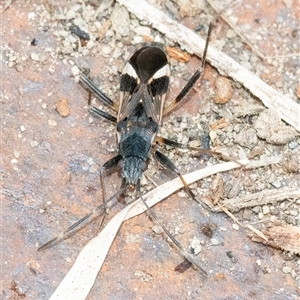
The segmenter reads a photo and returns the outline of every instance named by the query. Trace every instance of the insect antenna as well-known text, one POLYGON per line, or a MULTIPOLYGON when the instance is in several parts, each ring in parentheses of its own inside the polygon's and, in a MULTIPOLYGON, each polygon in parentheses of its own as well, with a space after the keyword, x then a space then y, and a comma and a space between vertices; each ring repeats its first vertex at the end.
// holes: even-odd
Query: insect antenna
MULTIPOLYGON (((122 184, 119 191, 117 192, 111 197, 100 205, 96 207, 89 213, 79 220, 70 226, 64 231, 59 234, 55 237, 44 244, 38 248, 38 251, 41 251, 50 247, 62 240, 63 240, 69 237, 74 234, 90 221, 97 215, 101 215, 106 212, 108 208, 112 208, 115 204, 116 206, 117 201, 111 201, 115 199, 116 199, 121 195, 123 194, 126 188, 125 181, 122 181, 122 184)), ((104 220, 102 220, 101 225, 102 225, 104 220)))

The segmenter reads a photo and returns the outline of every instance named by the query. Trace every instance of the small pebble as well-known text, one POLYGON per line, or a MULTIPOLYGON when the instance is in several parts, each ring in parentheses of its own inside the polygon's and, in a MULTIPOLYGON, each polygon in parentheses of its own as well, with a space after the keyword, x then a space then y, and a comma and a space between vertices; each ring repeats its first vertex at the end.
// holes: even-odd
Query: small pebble
POLYGON ((217 133, 216 132, 212 130, 213 131, 210 131, 209 135, 212 142, 216 139, 217 135, 217 133))
POLYGON ((289 149, 293 150, 294 149, 298 147, 298 143, 296 141, 292 141, 288 143, 289 149))
POLYGON ((19 64, 16 65, 16 70, 19 72, 23 72, 24 70, 23 66, 19 64))
POLYGON ((218 245, 219 245, 219 241, 215 238, 212 238, 210 241, 211 245, 215 246, 218 245))
POLYGON ((190 243, 189 247, 192 249, 193 254, 197 255, 198 254, 201 252, 201 247, 200 240, 195 237, 194 237, 190 243))
POLYGON ((181 199, 182 198, 186 197, 186 193, 184 191, 180 191, 179 193, 178 191, 178 195, 181 199))
POLYGON ((53 120, 48 120, 48 125, 50 126, 54 126, 52 127, 57 126, 57 122, 56 122, 53 120))
POLYGON ((71 68, 71 70, 74 76, 79 75, 80 71, 78 67, 75 65, 71 68))
POLYGON ((277 181, 275 181, 271 183, 275 188, 280 188, 281 186, 281 182, 277 181))
POLYGON ((44 110, 45 109, 49 106, 45 103, 42 103, 41 106, 44 110))
POLYGON ((19 158, 20 156, 20 152, 19 152, 16 150, 14 150, 14 154, 15 158, 19 158))
POLYGON ((82 52, 83 57, 84 56, 88 56, 89 54, 89 50, 87 49, 83 49, 82 52))
POLYGON ((33 148, 38 146, 40 144, 36 141, 31 141, 30 144, 31 147, 33 148))
POLYGON ((94 42, 91 40, 90 39, 86 45, 87 50, 88 49, 92 49, 94 46, 94 42))
POLYGON ((261 260, 259 259, 257 259, 256 262, 259 267, 261 264, 261 260))
POLYGON ((216 89, 216 93, 214 99, 215 103, 222 104, 226 103, 227 102, 231 99, 233 92, 233 90, 229 79, 225 77, 219 77, 216 81, 215 87, 216 89))
POLYGON ((55 108, 58 113, 63 117, 65 117, 69 115, 70 113, 70 108, 69 110, 67 99, 63 98, 55 104, 55 108))
POLYGON ((246 220, 250 220, 252 213, 253 212, 249 209, 245 209, 243 213, 243 218, 246 220))
POLYGON ((31 56, 30 56, 33 61, 39 61, 40 59, 39 55, 36 53, 35 52, 31 53, 31 56))
POLYGON ((238 231, 239 229, 239 225, 234 223, 233 222, 232 226, 234 230, 238 231))
POLYGON ((112 48, 108 45, 104 45, 101 50, 103 55, 110 55, 112 51, 112 48))
POLYGON ((265 215, 269 213, 270 212, 270 208, 266 205, 265 204, 262 208, 263 214, 265 215))
POLYGON ((21 132, 24 132, 26 129, 24 125, 21 125, 20 128, 21 132))
POLYGON ((158 234, 162 234, 164 232, 161 226, 157 225, 155 225, 151 227, 153 228, 152 229, 154 233, 158 234))
POLYGON ((145 26, 139 26, 135 28, 134 27, 134 32, 141 36, 148 36, 148 38, 151 34, 151 29, 149 27, 145 26))
POLYGON ((38 40, 35 38, 33 38, 30 44, 33 46, 36 46, 38 44, 38 40))
POLYGON ((18 160, 14 158, 14 159, 11 160, 11 163, 15 164, 16 162, 17 164, 18 160))
POLYGON ((285 266, 282 268, 283 273, 287 274, 291 272, 292 268, 291 270, 291 267, 285 266))

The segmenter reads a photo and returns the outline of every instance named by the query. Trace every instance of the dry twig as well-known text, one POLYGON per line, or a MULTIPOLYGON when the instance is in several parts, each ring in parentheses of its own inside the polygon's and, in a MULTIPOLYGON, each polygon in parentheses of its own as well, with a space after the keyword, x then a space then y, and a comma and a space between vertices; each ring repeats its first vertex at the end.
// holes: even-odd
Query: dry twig
MULTIPOLYGON (((284 188, 277 190, 278 189, 266 190, 256 193, 240 196, 234 198, 228 199, 222 201, 222 205, 232 212, 236 212, 244 208, 264 205, 278 202, 287 199, 291 198, 296 199, 300 199, 300 192, 299 188, 284 188)), ((213 210, 220 213, 221 209, 219 207, 215 207, 213 210)))

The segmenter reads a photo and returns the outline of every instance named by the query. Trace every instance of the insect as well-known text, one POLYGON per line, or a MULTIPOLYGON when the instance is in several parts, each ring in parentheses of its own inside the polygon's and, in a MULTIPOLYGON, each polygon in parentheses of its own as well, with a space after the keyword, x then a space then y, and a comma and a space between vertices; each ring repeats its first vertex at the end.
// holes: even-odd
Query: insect
MULTIPOLYGON (((199 203, 195 196, 186 183, 179 170, 167 156, 153 147, 155 144, 166 145, 177 148, 186 148, 207 154, 219 155, 219 153, 204 149, 187 147, 175 141, 167 139, 157 135, 159 127, 162 123, 163 116, 170 112, 187 94, 202 75, 205 65, 208 46, 213 24, 211 22, 208 32, 201 65, 176 97, 171 101, 169 105, 165 105, 165 98, 169 87, 170 71, 167 54, 163 45, 158 43, 144 44, 130 57, 125 66, 120 81, 120 101, 118 105, 97 88, 87 76, 81 74, 80 81, 89 91, 95 94, 101 102, 116 112, 116 117, 92 105, 90 96, 88 104, 91 112, 108 120, 116 125, 117 137, 119 148, 119 153, 104 163, 100 170, 100 181, 102 189, 103 204, 99 205, 91 212, 53 239, 41 246, 39 250, 47 248, 67 236, 81 225, 89 220, 97 213, 104 213, 106 209, 112 206, 113 200, 118 198, 129 186, 135 186, 137 191, 140 192, 140 183, 143 171, 147 168, 147 162, 150 152, 154 151, 153 155, 160 164, 180 177, 185 189, 189 196, 199 203), (122 182, 120 189, 110 198, 106 199, 104 180, 104 173, 117 166, 121 168, 122 182)), ((186 258, 205 272, 181 246, 162 223, 158 219, 154 211, 144 202, 152 218, 160 224, 165 232, 178 247, 186 258)))

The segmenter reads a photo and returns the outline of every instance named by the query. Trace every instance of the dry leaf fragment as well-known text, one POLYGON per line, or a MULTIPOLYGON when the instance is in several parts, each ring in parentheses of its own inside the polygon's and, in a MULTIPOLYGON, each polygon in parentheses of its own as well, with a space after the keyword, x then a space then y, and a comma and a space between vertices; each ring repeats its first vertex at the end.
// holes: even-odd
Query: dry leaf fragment
POLYGON ((217 121, 210 125, 211 130, 221 129, 225 128, 230 125, 230 122, 224 118, 222 118, 218 120, 217 121))
POLYGON ((185 62, 185 63, 189 61, 190 57, 191 56, 187 53, 179 50, 175 48, 170 47, 166 47, 167 51, 169 57, 173 58, 180 62, 185 62))

